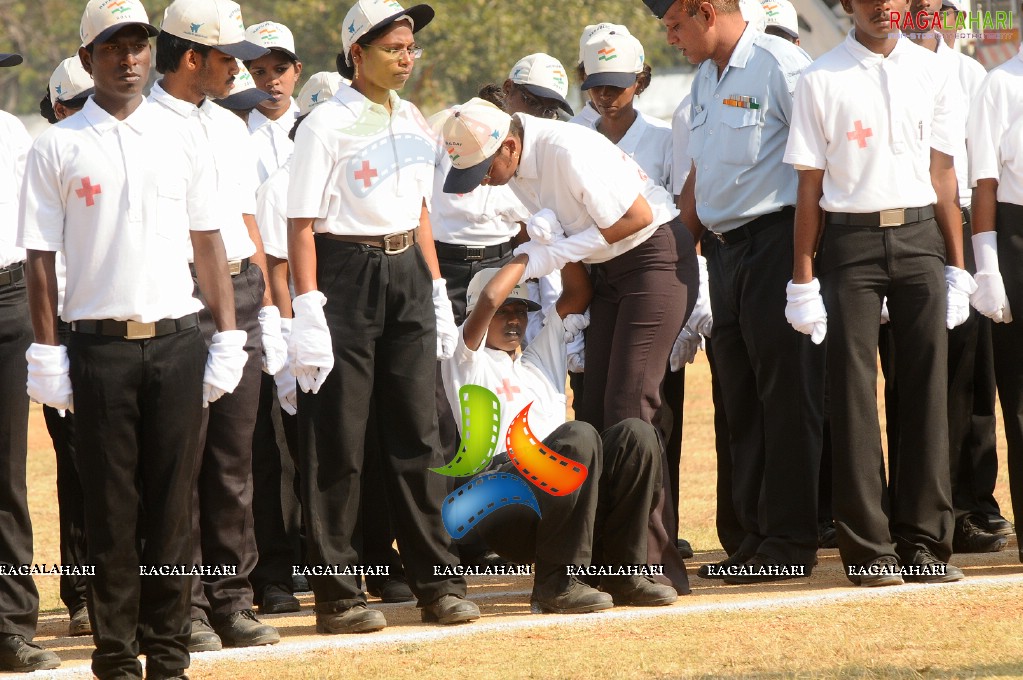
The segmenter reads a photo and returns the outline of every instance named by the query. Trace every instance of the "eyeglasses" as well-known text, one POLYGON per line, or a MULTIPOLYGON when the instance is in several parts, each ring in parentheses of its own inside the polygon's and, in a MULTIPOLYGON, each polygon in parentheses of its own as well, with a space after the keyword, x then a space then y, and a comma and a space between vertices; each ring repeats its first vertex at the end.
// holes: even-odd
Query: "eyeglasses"
POLYGON ((423 54, 423 48, 417 46, 403 47, 399 48, 391 47, 386 47, 370 43, 365 46, 376 48, 386 53, 393 59, 399 59, 403 53, 411 59, 419 59, 423 54))
POLYGON ((530 109, 533 114, 543 118, 553 119, 557 119, 557 109, 546 105, 538 98, 521 85, 516 83, 516 88, 520 97, 525 105, 530 109))

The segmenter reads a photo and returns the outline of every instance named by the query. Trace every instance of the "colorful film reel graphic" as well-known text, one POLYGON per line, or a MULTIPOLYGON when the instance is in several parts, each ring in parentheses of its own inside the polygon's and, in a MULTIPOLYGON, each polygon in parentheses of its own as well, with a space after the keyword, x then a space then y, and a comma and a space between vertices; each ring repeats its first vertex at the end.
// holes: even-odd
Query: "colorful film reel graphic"
POLYGON ((463 385, 459 391, 459 401, 462 413, 461 447, 454 459, 445 466, 429 469, 445 476, 458 477, 471 476, 485 469, 490 463, 496 451, 499 439, 501 418, 500 404, 496 396, 488 389, 475 385, 463 385))
POLYGON ((523 476, 539 488, 554 496, 567 496, 582 486, 589 472, 586 466, 571 460, 553 451, 534 438, 528 424, 528 414, 532 402, 517 415, 508 428, 506 436, 506 446, 510 459, 523 476))
POLYGON ((513 504, 519 504, 527 506, 534 510, 539 518, 541 513, 537 500, 526 482, 516 475, 505 473, 485 473, 476 477, 447 496, 442 504, 442 518, 445 528, 454 539, 461 538, 485 517, 503 507, 513 504))

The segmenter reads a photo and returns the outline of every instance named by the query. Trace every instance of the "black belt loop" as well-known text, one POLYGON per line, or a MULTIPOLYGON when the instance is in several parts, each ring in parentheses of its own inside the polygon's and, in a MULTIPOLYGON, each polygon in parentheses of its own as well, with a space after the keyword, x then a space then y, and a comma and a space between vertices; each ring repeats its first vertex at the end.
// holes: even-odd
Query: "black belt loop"
POLYGON ((476 246, 444 243, 439 241, 435 241, 435 247, 439 259, 470 262, 497 259, 503 257, 508 253, 514 250, 514 244, 510 240, 500 244, 488 246, 476 246))
POLYGON ((919 223, 934 218, 934 205, 929 205, 916 208, 895 209, 869 213, 826 213, 826 223, 841 226, 890 228, 919 223))
POLYGON ((8 266, 0 271, 0 287, 11 285, 24 279, 25 275, 25 262, 19 262, 8 266))
POLYGON ((121 321, 108 319, 94 320, 81 320, 72 322, 71 326, 72 332, 115 337, 119 337, 129 340, 139 340, 162 336, 193 328, 199 325, 198 314, 194 313, 175 319, 164 319, 154 322, 121 321))

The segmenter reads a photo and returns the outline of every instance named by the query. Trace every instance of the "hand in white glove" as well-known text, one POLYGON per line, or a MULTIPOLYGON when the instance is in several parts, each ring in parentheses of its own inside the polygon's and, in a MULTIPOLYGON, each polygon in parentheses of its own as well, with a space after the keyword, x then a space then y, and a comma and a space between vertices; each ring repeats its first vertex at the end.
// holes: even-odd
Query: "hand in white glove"
POLYGON ((567 370, 574 373, 580 373, 584 372, 585 366, 585 335, 581 331, 573 337, 572 340, 566 343, 567 361, 567 370))
POLYGON ((334 366, 334 355, 329 331, 323 310, 326 300, 325 296, 319 291, 311 291, 297 297, 293 301, 294 318, 289 343, 289 360, 291 373, 296 377, 299 387, 305 392, 317 393, 334 366))
POLYGON ((883 325, 889 322, 890 320, 889 312, 887 306, 887 298, 886 296, 882 299, 882 303, 880 315, 880 324, 883 325))
POLYGON ((451 304, 447 292, 445 279, 433 279, 432 297, 436 319, 437 347, 437 360, 446 360, 452 357, 457 344, 458 330, 454 320, 451 304))
MULTIPOLYGON (((713 321, 709 295, 709 278, 706 259, 702 256, 697 256, 699 267, 699 290, 694 308, 686 324, 695 333, 707 337, 711 337, 713 321)), ((688 363, 692 363, 691 359, 688 363)))
POLYGON ((977 272, 974 278, 977 286, 976 290, 971 296, 971 304, 982 314, 999 323, 1012 321, 1003 280, 1000 273, 997 248, 997 232, 989 231, 973 235, 972 240, 977 268, 977 272))
POLYGON ((526 230, 531 239, 538 242, 546 245, 565 237, 565 233, 555 213, 549 209, 542 209, 531 216, 526 223, 526 230))
POLYGON ((697 351, 704 346, 704 341, 703 336, 693 330, 689 322, 687 322, 674 343, 673 347, 669 356, 669 367, 671 372, 677 372, 682 368, 684 364, 693 364, 697 351))
POLYGON ((949 330, 953 329, 966 321, 969 316, 970 306, 970 295, 977 291, 977 285, 972 276, 966 270, 951 266, 945 266, 944 270, 947 289, 946 324, 949 330))
POLYGON ((27 392, 32 400, 57 409, 63 417, 66 411, 73 411, 73 400, 72 389, 69 373, 69 363, 66 346, 60 345, 47 345, 33 342, 25 353, 28 365, 27 392))
POLYGON ((203 408, 207 407, 225 394, 233 392, 241 379, 248 356, 244 349, 247 333, 242 330, 230 330, 213 334, 209 349, 203 382, 203 408))
POLYGON ((275 375, 282 369, 286 362, 288 348, 281 331, 282 321, 278 308, 274 306, 266 306, 261 309, 258 315, 258 319, 262 333, 262 370, 270 375, 275 375))
POLYGON ((787 303, 785 310, 786 319, 797 331, 811 336, 812 343, 821 344, 826 336, 827 328, 827 315, 820 292, 820 285, 818 279, 814 278, 807 284, 797 284, 790 280, 786 287, 787 303))
POLYGON ((539 242, 530 240, 516 247, 514 254, 516 256, 526 254, 528 258, 524 272, 520 279, 519 284, 534 279, 538 279, 551 273, 559 268, 550 246, 539 242))
MULTIPOLYGON (((278 399, 283 410, 291 415, 297 415, 297 381, 290 369, 290 363, 286 353, 284 365, 278 372, 274 374, 274 378, 277 390, 278 399)), ((281 318, 280 323, 281 336, 287 346, 291 334, 292 319, 288 318, 281 318)))
POLYGON ((580 262, 593 255, 604 252, 609 246, 598 227, 593 226, 581 232, 548 245, 531 241, 521 245, 515 250, 514 255, 526 254, 530 258, 520 282, 532 278, 539 278, 562 268, 569 262, 580 262))
POLYGON ((588 308, 583 314, 569 314, 563 318, 563 325, 565 329, 564 337, 566 344, 570 343, 583 333, 590 323, 590 317, 588 308))

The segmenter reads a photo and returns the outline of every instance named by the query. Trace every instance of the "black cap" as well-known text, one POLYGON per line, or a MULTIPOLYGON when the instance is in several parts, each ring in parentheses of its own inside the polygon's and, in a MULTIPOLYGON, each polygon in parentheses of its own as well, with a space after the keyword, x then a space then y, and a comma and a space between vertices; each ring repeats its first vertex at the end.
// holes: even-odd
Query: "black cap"
POLYGON ((667 12, 675 2, 677 0, 643 0, 644 3, 658 19, 662 19, 667 12))

